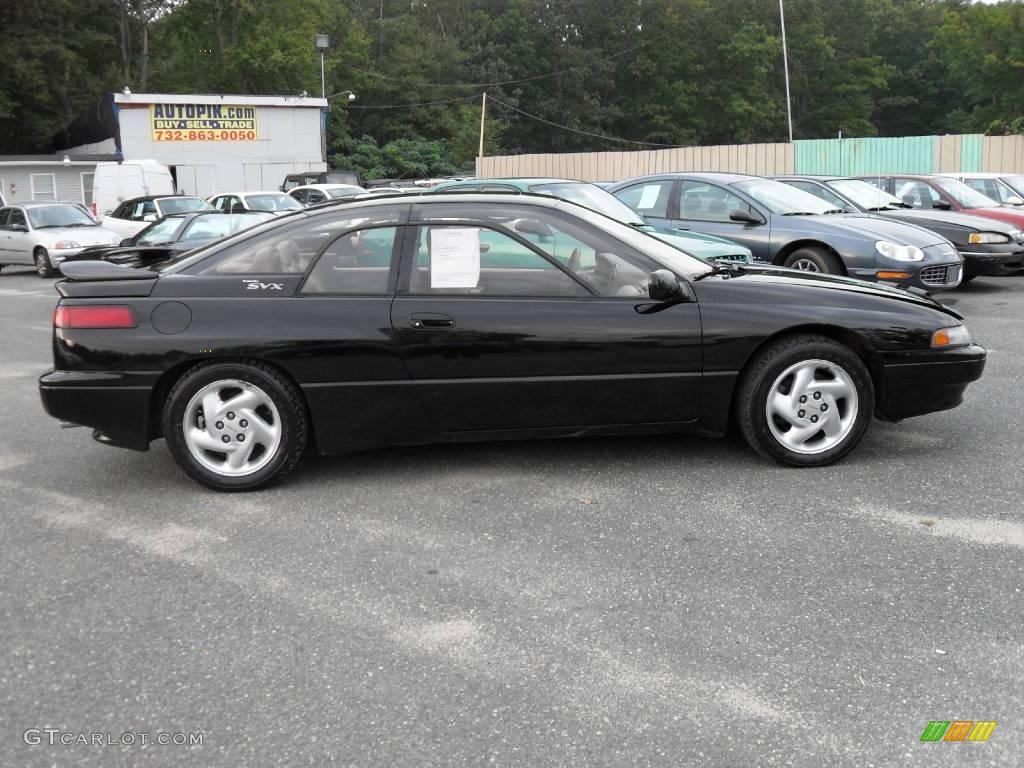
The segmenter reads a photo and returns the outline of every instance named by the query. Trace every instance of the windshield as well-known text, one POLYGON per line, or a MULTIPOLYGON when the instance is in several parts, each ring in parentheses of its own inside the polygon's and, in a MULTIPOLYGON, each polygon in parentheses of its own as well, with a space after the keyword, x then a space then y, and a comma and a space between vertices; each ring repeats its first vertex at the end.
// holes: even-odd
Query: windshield
POLYGON ((182 217, 174 217, 170 218, 165 218, 151 225, 138 234, 134 240, 134 245, 153 245, 171 242, 174 240, 174 235, 182 223, 182 217))
POLYGON ((1012 175, 1001 177, 1003 182, 1012 188, 1018 196, 1024 197, 1024 175, 1012 175))
POLYGON ((282 193, 274 194, 260 194, 246 195, 246 199, 248 204, 251 209, 261 211, 271 211, 302 210, 303 206, 299 202, 289 195, 282 193))
POLYGON ((207 210, 216 210, 213 206, 203 199, 196 197, 176 197, 172 198, 164 198, 159 200, 159 206, 164 215, 176 213, 183 213, 207 210))
POLYGON ((784 183, 772 180, 758 179, 736 183, 732 186, 744 192, 774 213, 785 215, 820 214, 841 210, 815 196, 784 183))
POLYGON ((999 203, 969 187, 959 180, 947 178, 933 178, 931 182, 943 190, 961 206, 968 209, 979 208, 999 207, 999 203))
POLYGON ((604 190, 588 183, 550 183, 530 186, 530 191, 551 195, 577 204, 607 216, 625 224, 636 225, 646 224, 645 220, 634 211, 611 194, 604 190))
POLYGON ((343 186, 328 188, 324 190, 328 196, 335 199, 352 196, 364 193, 366 190, 358 186, 346 185, 343 186))
POLYGON ((907 206, 902 200, 864 181, 857 179, 845 179, 826 182, 827 184, 852 201, 859 207, 868 210, 872 210, 888 208, 906 208, 907 206))
POLYGON ((185 241, 214 239, 239 232, 257 224, 266 221, 272 217, 264 212, 250 212, 245 213, 226 215, 218 213, 194 217, 182 233, 180 240, 185 241))
POLYGON ((29 221, 34 229, 61 227, 83 227, 88 226, 93 227, 98 225, 86 212, 77 206, 69 205, 47 205, 40 207, 27 207, 26 211, 29 221))

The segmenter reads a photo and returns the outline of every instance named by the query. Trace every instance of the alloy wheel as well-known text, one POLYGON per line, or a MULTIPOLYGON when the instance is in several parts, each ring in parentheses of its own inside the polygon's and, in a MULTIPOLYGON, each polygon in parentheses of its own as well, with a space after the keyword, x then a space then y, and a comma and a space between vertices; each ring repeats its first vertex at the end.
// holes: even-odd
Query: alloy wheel
POLYGON ((182 425, 185 443, 192 457, 205 468, 220 475, 234 477, 245 476, 258 471, 269 463, 277 452, 282 440, 282 427, 280 415, 273 401, 265 391, 250 383, 235 379, 226 379, 213 382, 201 388, 190 400, 185 409, 182 425))
POLYGON ((850 375, 839 365, 831 361, 817 359, 800 361, 786 368, 776 379, 769 391, 766 406, 766 416, 771 434, 784 447, 794 452, 804 454, 818 454, 829 450, 843 441, 853 428, 857 418, 859 404, 857 389, 850 375))

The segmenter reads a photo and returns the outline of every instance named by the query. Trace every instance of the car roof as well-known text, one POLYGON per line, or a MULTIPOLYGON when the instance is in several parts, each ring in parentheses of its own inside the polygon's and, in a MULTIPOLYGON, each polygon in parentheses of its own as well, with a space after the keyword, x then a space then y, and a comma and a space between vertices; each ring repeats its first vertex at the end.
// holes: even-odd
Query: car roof
POLYGON ((688 179, 729 184, 744 181, 760 179, 764 177, 747 174, 720 172, 672 172, 670 173, 654 174, 627 179, 617 183, 649 181, 662 180, 688 179))
POLYGON ((291 192, 302 189, 314 189, 325 190, 342 188, 349 189, 355 188, 358 189, 363 189, 359 185, 342 183, 316 183, 298 186, 288 191, 291 192))
POLYGON ((162 195, 154 195, 140 196, 133 198, 123 200, 121 204, 132 204, 140 202, 151 201, 166 199, 205 199, 198 195, 160 194, 162 195))
POLYGON ((46 200, 48 201, 23 201, 25 202, 13 201, 9 202, 5 207, 35 208, 42 207, 60 205, 73 206, 81 208, 85 206, 81 203, 72 201, 46 200))

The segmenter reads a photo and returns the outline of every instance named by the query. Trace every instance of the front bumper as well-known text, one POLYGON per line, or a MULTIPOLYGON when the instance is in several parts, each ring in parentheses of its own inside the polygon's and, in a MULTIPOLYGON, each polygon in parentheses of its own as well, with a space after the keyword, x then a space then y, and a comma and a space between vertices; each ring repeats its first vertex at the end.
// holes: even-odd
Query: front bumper
POLYGON ((945 350, 931 350, 885 354, 883 362, 884 384, 876 409, 878 418, 893 421, 953 408, 960 404, 968 384, 980 378, 984 370, 987 352, 981 346, 973 343, 968 346, 945 350))
MULTIPOLYGON (((993 249, 992 251, 962 250, 960 252, 964 259, 964 269, 966 277, 987 276, 1012 275, 1024 273, 1024 248, 1017 250, 1000 251, 993 249)), ((971 246, 973 250, 979 246, 971 246)))
POLYGON ((85 372, 51 371, 40 378, 39 387, 42 404, 47 413, 60 421, 90 427, 100 434, 104 443, 141 451, 148 451, 151 424, 150 407, 156 374, 134 374, 111 372, 85 372))
POLYGON ((849 276, 872 282, 883 282, 903 288, 914 287, 922 289, 930 293, 951 289, 960 285, 963 275, 963 268, 960 261, 938 264, 916 262, 904 262, 888 266, 876 266, 848 270, 849 276), (891 274, 904 273, 910 277, 892 277, 891 274))

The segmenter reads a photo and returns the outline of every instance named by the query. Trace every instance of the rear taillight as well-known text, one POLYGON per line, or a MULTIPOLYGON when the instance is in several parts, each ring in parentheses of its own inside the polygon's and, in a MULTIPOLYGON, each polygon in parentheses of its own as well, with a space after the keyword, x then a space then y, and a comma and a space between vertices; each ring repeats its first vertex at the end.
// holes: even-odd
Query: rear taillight
POLYGON ((91 206, 92 212, 92 216, 95 218, 97 215, 97 205, 95 201, 94 201, 91 206))
POLYGON ((95 306, 58 306, 54 314, 53 322, 55 328, 135 328, 137 324, 135 315, 131 307, 120 305, 95 306))

